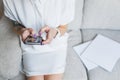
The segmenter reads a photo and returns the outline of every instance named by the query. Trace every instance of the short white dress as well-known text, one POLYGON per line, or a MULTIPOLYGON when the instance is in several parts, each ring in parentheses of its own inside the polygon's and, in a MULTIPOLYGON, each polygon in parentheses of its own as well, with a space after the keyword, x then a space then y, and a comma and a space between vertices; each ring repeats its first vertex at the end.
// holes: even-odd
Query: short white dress
MULTIPOLYGON (((37 34, 39 30, 46 25, 47 25, 50 27, 56 28, 56 27, 70 23, 74 18, 74 9, 75 1, 73 0, 3 0, 4 4, 4 10, 5 16, 13 20, 18 22, 28 28, 33 28, 37 34)), ((21 44, 21 48, 23 53, 23 70, 26 75, 27 76, 46 75, 51 74, 55 74, 64 73, 66 62, 67 49, 67 45, 68 33, 66 33, 62 36, 59 35, 59 34, 54 38, 50 44, 42 45, 25 45, 20 39, 21 44)))

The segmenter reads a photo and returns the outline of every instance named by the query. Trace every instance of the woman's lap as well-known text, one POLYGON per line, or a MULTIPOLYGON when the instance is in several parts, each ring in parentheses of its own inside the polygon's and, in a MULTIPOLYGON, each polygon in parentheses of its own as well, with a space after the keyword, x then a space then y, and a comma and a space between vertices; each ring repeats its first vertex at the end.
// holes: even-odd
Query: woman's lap
POLYGON ((26 76, 30 76, 43 75, 47 75, 48 73, 48 75, 52 74, 50 75, 55 74, 59 74, 64 73, 65 65, 66 65, 66 61, 67 49, 59 49, 61 50, 57 50, 53 52, 36 54, 31 54, 27 53, 29 54, 24 54, 23 57, 23 71, 25 72, 26 76))

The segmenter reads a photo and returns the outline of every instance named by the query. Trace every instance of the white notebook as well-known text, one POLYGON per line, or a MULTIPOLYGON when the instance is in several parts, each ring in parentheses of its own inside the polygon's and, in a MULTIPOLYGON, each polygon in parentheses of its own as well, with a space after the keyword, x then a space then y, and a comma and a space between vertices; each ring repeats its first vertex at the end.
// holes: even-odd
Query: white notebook
POLYGON ((80 56, 89 45, 91 42, 92 41, 88 41, 88 42, 83 43, 79 45, 73 47, 73 48, 78 55, 80 56))
POLYGON ((91 62, 85 58, 83 57, 85 56, 81 56, 84 51, 85 49, 86 51, 86 49, 89 45, 91 42, 92 41, 87 41, 89 42, 86 42, 77 46, 73 47, 73 48, 82 61, 86 67, 88 71, 94 69, 96 66, 97 68, 97 65, 91 62))
POLYGON ((120 44, 117 42, 111 39, 101 35, 99 35, 92 41, 90 41, 79 45, 74 47, 73 48, 79 56, 88 70, 94 69, 94 68, 98 66, 110 72, 111 72, 119 58, 120 58, 120 44))
POLYGON ((120 45, 119 43, 104 36, 100 35, 98 35, 91 43, 87 48, 88 49, 84 50, 83 54, 81 55, 84 59, 90 61, 88 62, 92 62, 92 63, 101 67, 105 69, 106 69, 106 70, 111 72, 114 66, 120 57, 120 45))

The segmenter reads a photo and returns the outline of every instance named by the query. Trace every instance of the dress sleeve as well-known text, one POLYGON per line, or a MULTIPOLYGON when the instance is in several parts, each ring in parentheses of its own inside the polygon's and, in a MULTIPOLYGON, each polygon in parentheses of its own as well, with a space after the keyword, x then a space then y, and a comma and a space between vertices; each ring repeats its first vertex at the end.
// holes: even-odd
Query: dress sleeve
POLYGON ((69 23, 74 19, 75 11, 75 0, 64 0, 63 3, 61 13, 61 25, 64 25, 69 23))
POLYGON ((8 18, 14 21, 16 21, 15 18, 10 7, 10 3, 12 3, 10 2, 10 3, 8 1, 11 1, 11 0, 3 0, 3 4, 4 4, 4 14, 8 18), (8 3, 9 3, 9 4, 8 3))

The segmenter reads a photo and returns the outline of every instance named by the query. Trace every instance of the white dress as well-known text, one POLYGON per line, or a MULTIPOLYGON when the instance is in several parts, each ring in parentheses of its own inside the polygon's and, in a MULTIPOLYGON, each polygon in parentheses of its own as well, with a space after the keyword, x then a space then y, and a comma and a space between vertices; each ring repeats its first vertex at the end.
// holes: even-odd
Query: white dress
MULTIPOLYGON (((73 0, 3 0, 4 4, 5 11, 4 12, 6 17, 18 22, 28 28, 33 28, 37 34, 39 30, 46 25, 50 26, 48 27, 53 27, 55 28, 59 26, 60 25, 62 25, 70 23, 74 18, 74 9, 75 1, 73 0)), ((52 41, 50 44, 42 45, 25 45, 21 40, 21 47, 23 54, 23 71, 25 72, 26 76, 42 75, 53 74, 63 73, 65 68, 66 62, 67 48, 67 44, 68 34, 66 33, 62 36, 57 35, 52 41)))

